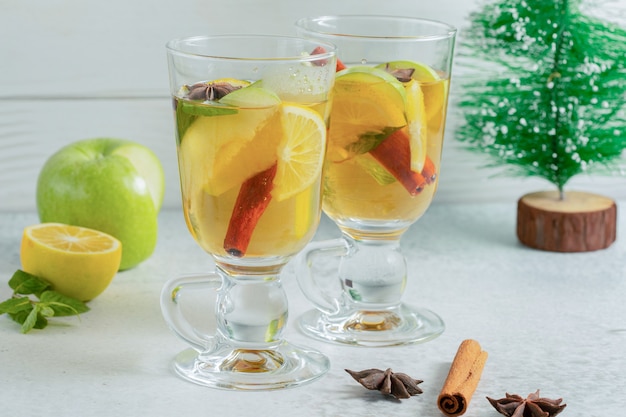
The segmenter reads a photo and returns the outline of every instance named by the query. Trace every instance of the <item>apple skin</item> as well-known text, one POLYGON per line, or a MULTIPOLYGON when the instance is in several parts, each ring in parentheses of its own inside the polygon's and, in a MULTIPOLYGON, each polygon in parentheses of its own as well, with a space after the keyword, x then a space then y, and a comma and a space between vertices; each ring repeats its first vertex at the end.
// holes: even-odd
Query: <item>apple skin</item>
POLYGON ((164 175, 161 163, 151 150, 144 146, 127 140, 111 138, 96 138, 75 142, 60 149, 47 160, 39 175, 36 194, 38 214, 41 222, 56 222, 92 228, 110 234, 122 242, 122 256, 120 270, 132 268, 151 256, 156 246, 158 226, 158 213, 162 204, 164 189, 164 175))

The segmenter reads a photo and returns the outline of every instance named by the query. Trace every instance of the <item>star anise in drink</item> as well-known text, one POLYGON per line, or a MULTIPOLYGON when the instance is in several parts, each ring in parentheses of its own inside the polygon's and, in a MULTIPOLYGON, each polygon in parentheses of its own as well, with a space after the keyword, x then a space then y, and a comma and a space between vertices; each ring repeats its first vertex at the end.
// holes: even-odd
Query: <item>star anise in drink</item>
POLYGON ((414 68, 392 68, 387 63, 384 70, 392 75, 401 82, 409 82, 412 78, 412 76, 415 70, 414 68))
POLYGON ((518 395, 514 394, 513 395, 506 393, 506 397, 497 400, 487 397, 488 400, 496 410, 505 416, 510 417, 553 417, 560 413, 566 406, 566 404, 561 405, 562 399, 550 399, 541 397, 538 389, 535 393, 531 393, 525 399, 518 395))
POLYGON ((200 82, 187 87, 188 89, 187 98, 191 100, 206 100, 211 101, 218 100, 233 91, 242 87, 240 86, 235 86, 227 82, 207 82, 209 83, 200 82))
POLYGON ((368 369, 361 371, 356 371, 346 370, 354 379, 366 388, 372 390, 378 390, 384 394, 391 395, 397 399, 402 399, 409 398, 413 395, 421 394, 423 391, 417 386, 424 381, 414 379, 403 373, 395 373, 389 368, 384 371, 377 369, 368 369))

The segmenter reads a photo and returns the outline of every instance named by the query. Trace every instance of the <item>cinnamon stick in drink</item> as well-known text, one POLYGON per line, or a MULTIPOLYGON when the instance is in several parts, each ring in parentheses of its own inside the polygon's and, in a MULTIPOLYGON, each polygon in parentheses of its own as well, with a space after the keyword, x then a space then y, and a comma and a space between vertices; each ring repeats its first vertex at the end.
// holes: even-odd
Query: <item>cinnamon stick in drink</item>
POLYGON ((377 146, 369 152, 380 164, 386 168, 389 173, 395 177, 412 196, 419 194, 427 184, 426 180, 421 174, 411 170, 411 158, 409 138, 400 128, 389 135, 377 146))
MULTIPOLYGON (((326 49, 321 46, 317 46, 311 53, 311 55, 321 54, 326 53, 326 49)), ((338 59, 340 58, 336 58, 336 72, 338 72, 346 68, 346 66, 338 59)), ((326 64, 326 60, 318 60, 312 62, 314 66, 315 65, 321 66, 326 64)))
POLYGON ((472 339, 468 339, 463 341, 459 347, 452 364, 437 401, 439 409, 446 415, 452 417, 459 416, 465 413, 478 384, 485 364, 488 356, 487 352, 482 350, 478 342, 472 339))
POLYGON ((242 183, 230 220, 224 243, 224 248, 231 256, 241 257, 245 255, 253 232, 260 218, 269 204, 272 198, 271 192, 273 187, 273 180, 277 170, 277 165, 275 162, 271 167, 255 175, 242 183))
POLYGON ((425 181, 429 184, 433 183, 436 179, 437 176, 435 164, 434 163, 430 157, 426 156, 423 168, 421 174, 424 177, 425 181))

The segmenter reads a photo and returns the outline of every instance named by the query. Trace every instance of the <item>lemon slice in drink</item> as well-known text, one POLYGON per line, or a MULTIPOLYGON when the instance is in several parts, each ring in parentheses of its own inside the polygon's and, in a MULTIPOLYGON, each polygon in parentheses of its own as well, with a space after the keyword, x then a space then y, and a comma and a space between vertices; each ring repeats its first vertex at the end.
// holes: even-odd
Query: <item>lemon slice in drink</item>
POLYGON ((411 161, 411 170, 421 172, 424 166, 427 150, 427 141, 429 122, 434 130, 439 130, 445 96, 445 86, 438 73, 429 66, 422 63, 404 60, 405 61, 395 61, 378 65, 377 68, 383 69, 387 72, 403 69, 412 69, 411 79, 407 81, 403 80, 407 95, 407 103, 406 112, 410 139, 411 161))
POLYGON ((121 260, 122 248, 121 242, 108 234, 93 229, 57 223, 44 223, 24 228, 20 254, 23 270, 44 279, 50 283, 56 292, 84 301, 91 300, 103 292, 113 279, 119 268, 121 260))
POLYGON ((418 81, 411 79, 405 86, 407 94, 406 116, 407 118, 411 160, 411 170, 419 173, 423 169, 427 154, 427 137, 428 133, 426 116, 424 104, 424 95, 418 81))
POLYGON ((322 117, 314 111, 308 108, 293 104, 283 104, 281 113, 283 132, 282 139, 278 147, 278 163, 272 193, 273 197, 280 201, 287 199, 307 189, 320 177, 324 160, 326 135, 326 126, 322 117))
POLYGON ((350 158, 359 153, 366 152, 367 149, 358 150, 359 139, 365 134, 381 133, 390 128, 399 128, 406 125, 405 108, 407 97, 403 85, 394 77, 383 70, 371 67, 360 66, 349 68, 338 73, 335 83, 329 135, 329 146, 328 157, 331 161, 338 162, 350 158))

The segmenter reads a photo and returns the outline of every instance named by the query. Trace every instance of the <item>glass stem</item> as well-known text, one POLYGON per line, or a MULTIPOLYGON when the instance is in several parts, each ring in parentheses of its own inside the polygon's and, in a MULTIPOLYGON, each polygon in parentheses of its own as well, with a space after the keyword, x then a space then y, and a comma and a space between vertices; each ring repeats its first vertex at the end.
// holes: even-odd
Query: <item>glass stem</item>
POLYGON ((356 240, 346 236, 351 246, 351 250, 348 256, 342 258, 339 270, 339 276, 351 302, 367 305, 368 308, 382 308, 389 307, 399 304, 405 287, 407 274, 406 260, 401 251, 399 239, 377 240, 356 240))
POLYGON ((280 342, 283 336, 283 331, 287 321, 288 311, 287 297, 278 275, 267 276, 262 279, 230 275, 225 278, 223 286, 219 293, 217 305, 218 328, 225 338, 237 342, 243 342, 260 348, 280 342))

